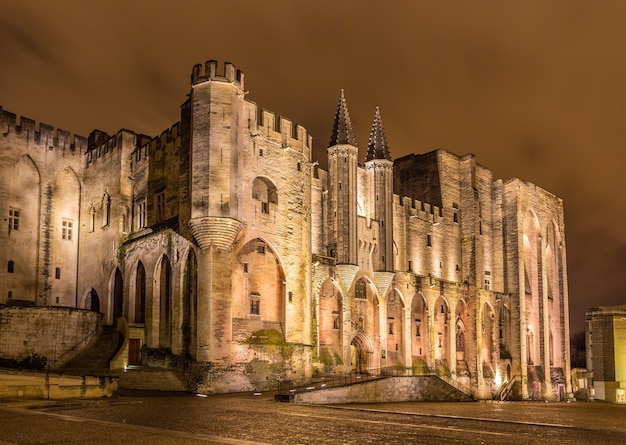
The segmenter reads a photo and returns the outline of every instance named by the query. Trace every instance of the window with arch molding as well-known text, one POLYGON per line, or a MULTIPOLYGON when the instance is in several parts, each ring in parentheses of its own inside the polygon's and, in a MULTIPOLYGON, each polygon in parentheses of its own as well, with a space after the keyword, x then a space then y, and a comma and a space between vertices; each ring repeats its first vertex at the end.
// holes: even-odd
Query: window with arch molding
POLYGON ((270 212, 270 204, 278 204, 277 192, 277 188, 268 178, 256 177, 253 182, 252 189, 252 198, 260 201, 261 212, 266 214, 270 212))

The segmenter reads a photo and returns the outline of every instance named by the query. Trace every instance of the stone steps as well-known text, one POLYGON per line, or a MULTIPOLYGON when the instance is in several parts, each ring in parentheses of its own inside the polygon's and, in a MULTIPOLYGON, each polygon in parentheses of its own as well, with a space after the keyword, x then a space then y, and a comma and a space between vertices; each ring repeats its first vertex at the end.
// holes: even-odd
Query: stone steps
POLYGON ((121 389, 148 390, 163 391, 176 391, 180 392, 187 391, 187 387, 174 371, 168 369, 130 366, 120 373, 117 386, 121 389))
POLYGON ((112 326, 104 326, 101 334, 86 348, 70 360, 61 366, 57 371, 70 374, 91 375, 95 375, 110 374, 109 363, 120 347, 121 334, 117 328, 112 326))

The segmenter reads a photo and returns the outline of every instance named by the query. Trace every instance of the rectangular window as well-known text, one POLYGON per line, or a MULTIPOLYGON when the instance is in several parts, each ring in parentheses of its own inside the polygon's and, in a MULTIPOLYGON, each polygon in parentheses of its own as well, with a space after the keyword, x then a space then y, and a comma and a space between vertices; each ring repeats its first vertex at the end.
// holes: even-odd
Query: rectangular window
POLYGON ((260 315, 260 296, 257 292, 252 292, 250 296, 250 314, 253 315, 260 315))
POLYGON ((265 254, 265 245, 259 245, 257 248, 257 253, 260 254, 265 254))
POLYGON ((161 221, 165 219, 165 196, 164 192, 163 192, 156 194, 157 214, 157 221, 161 221))
POLYGON ((415 319, 415 325, 416 337, 421 337, 420 329, 421 325, 421 319, 415 319))
POLYGON ((90 211, 90 230, 91 232, 95 231, 96 216, 96 212, 95 208, 92 207, 90 211))
POLYGON ((261 202, 261 209, 262 213, 270 214, 269 213, 269 203, 267 202, 261 202))
POLYGON ((394 335, 394 318, 388 318, 388 334, 390 335, 394 335))
POLYGON ((136 208, 137 212, 136 219, 136 223, 137 229, 141 229, 147 226, 147 209, 146 200, 144 199, 136 204, 136 208))
POLYGON ((248 273, 248 263, 243 263, 243 269, 244 273, 248 273))
POLYGON ((355 298, 358 299, 365 299, 367 298, 366 291, 366 285, 364 281, 360 280, 356 283, 355 288, 355 298))
POLYGON ((55 279, 60 279, 61 277, 61 269, 57 267, 55 270, 55 279))
POLYGON ((63 220, 62 221, 62 239, 70 241, 73 240, 73 221, 65 219, 63 220))
POLYGON ((8 222, 9 232, 19 230, 19 224, 20 212, 18 209, 10 208, 9 211, 9 218, 8 222))
POLYGON ((338 329, 340 328, 339 317, 339 313, 334 311, 332 314, 333 318, 333 329, 339 330, 338 329))
POLYGON ((491 276, 490 271, 485 271, 484 278, 484 289, 489 290, 490 288, 490 284, 491 276))
POLYGON ((432 239, 430 234, 427 234, 427 245, 428 247, 432 247, 432 239))

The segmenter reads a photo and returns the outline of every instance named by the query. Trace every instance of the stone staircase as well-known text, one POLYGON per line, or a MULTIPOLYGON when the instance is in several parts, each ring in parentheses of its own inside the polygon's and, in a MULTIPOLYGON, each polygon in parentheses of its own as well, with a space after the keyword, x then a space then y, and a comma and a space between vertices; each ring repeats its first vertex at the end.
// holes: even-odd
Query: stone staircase
POLYGON ((187 388, 182 379, 178 377, 176 373, 169 369, 148 367, 144 366, 127 366, 125 370, 121 372, 118 381, 118 388, 123 389, 165 391, 179 391, 177 392, 187 391, 187 388))
POLYGON ((113 326, 103 326, 101 334, 86 348, 60 367, 58 371, 66 374, 87 375, 91 375, 100 376, 113 374, 109 367, 109 363, 121 345, 122 337, 118 329, 113 326))

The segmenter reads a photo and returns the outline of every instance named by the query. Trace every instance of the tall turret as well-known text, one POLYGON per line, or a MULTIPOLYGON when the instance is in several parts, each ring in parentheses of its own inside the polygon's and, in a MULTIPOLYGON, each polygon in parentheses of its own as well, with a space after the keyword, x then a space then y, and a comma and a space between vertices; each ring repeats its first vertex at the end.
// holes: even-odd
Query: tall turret
POLYGON ((379 110, 377 106, 370 136, 365 166, 369 184, 369 200, 370 205, 369 214, 370 218, 379 223, 378 246, 378 255, 374 257, 373 267, 375 271, 393 271, 393 164, 389 153, 388 146, 381 119, 379 110))
POLYGON ((240 162, 242 147, 244 126, 239 124, 244 120, 243 114, 244 90, 243 73, 227 62, 223 74, 217 74, 217 62, 212 60, 203 65, 196 65, 193 69, 191 80, 192 86, 189 99, 191 162, 190 192, 191 202, 190 226, 193 234, 201 247, 206 248, 210 244, 227 251, 241 228, 241 199, 240 162))
POLYGON ((343 90, 342 89, 336 113, 330 142, 328 150, 329 182, 329 234, 326 247, 328 255, 336 258, 338 264, 357 264, 358 258, 357 203, 357 183, 358 153, 346 102, 343 90))

